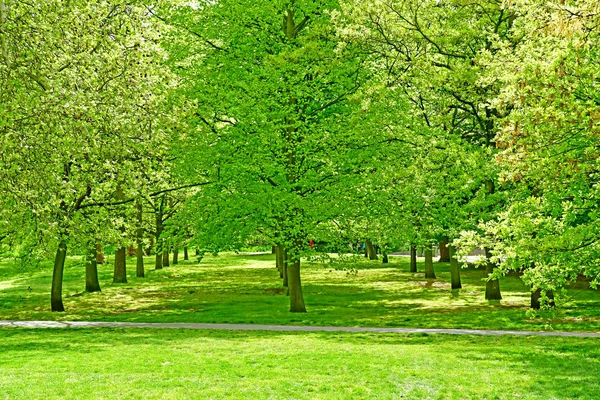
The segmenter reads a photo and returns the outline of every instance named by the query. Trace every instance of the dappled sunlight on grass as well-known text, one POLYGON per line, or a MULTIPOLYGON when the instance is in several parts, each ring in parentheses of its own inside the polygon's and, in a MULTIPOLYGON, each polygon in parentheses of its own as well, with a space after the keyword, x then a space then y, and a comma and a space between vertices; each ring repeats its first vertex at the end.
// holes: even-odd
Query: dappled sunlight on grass
MULTIPOLYGON (((83 293, 85 268, 80 259, 71 257, 65 269, 64 300, 67 313, 49 313, 50 264, 40 269, 14 271, 7 263, 0 264, 1 284, 8 285, 0 291, 0 319, 94 320, 162 322, 195 322, 372 326, 401 326, 416 327, 514 329, 548 329, 549 324, 556 329, 571 330, 598 330, 596 317, 600 316, 600 297, 598 291, 580 289, 565 309, 542 315, 538 320, 529 320, 525 313, 529 304, 529 292, 517 277, 506 277, 501 280, 503 301, 486 301, 484 297, 485 286, 482 269, 465 269, 461 271, 463 289, 451 291, 449 283, 449 265, 435 262, 437 280, 425 280, 422 272, 408 273, 408 257, 391 257, 389 265, 354 257, 350 271, 328 263, 306 262, 302 264, 302 278, 308 313, 301 315, 288 313, 289 301, 274 264, 274 254, 249 255, 226 254, 218 256, 206 255, 199 264, 194 259, 157 270, 152 269, 152 258, 146 258, 146 278, 136 278, 134 268, 129 266, 128 284, 112 284, 112 258, 98 268, 102 289, 100 293, 83 293)), ((132 265, 136 259, 131 258, 127 261, 132 265)))

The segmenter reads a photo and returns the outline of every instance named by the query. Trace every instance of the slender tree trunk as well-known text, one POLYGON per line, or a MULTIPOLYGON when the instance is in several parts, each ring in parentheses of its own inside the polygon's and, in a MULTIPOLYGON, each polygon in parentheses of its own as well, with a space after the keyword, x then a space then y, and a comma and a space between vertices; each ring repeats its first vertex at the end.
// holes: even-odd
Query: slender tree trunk
POLYGON ((389 263, 388 255, 385 251, 383 254, 382 261, 383 264, 389 263))
POLYGON ((451 286, 452 289, 458 289, 462 288, 461 282, 460 271, 460 267, 458 261, 455 256, 456 250, 455 246, 448 246, 450 261, 451 286))
POLYGON ((282 271, 283 285, 284 287, 288 287, 288 263, 289 261, 287 249, 284 247, 282 247, 282 271))
POLYGON ((420 246, 419 248, 418 246, 418 251, 417 256, 420 257, 424 257, 424 247, 420 246))
POLYGON ((365 242, 364 253, 364 257, 367 258, 368 258, 369 255, 368 250, 365 242))
POLYGON ((87 256, 86 269, 86 292, 96 292, 101 291, 100 285, 98 277, 97 262, 97 256, 96 247, 94 243, 90 243, 87 256))
POLYGON ((279 272, 280 275, 280 279, 284 277, 283 266, 284 262, 283 257, 284 256, 283 251, 283 245, 277 245, 276 248, 276 266, 279 272))
POLYGON ((277 246, 272 246, 271 254, 276 254, 277 248, 277 246))
POLYGON ((164 248, 163 249, 163 259, 162 261, 163 267, 167 267, 170 266, 169 256, 170 246, 169 242, 165 240, 163 243, 164 248))
POLYGON ((144 237, 143 218, 143 206, 141 201, 138 201, 137 206, 137 223, 136 238, 137 242, 136 259, 136 276, 141 278, 145 277, 144 264, 144 256, 143 241, 144 237))
POLYGON ((172 264, 175 265, 179 264, 178 263, 179 247, 179 243, 177 243, 174 245, 173 252, 173 260, 172 264))
POLYGON ((102 250, 102 246, 99 240, 97 240, 96 245, 96 263, 98 264, 102 264, 105 262, 105 258, 102 250))
POLYGON ((288 285, 290 300, 290 312, 298 313, 302 313, 306 312, 306 309, 303 297, 302 290, 300 275, 300 260, 299 259, 288 262, 287 271, 288 281, 288 285))
POLYGON ((187 244, 186 246, 185 244, 183 248, 184 252, 184 259, 185 261, 189 260, 189 256, 187 244))
POLYGON ((424 249, 425 261, 425 278, 428 279, 436 279, 436 276, 434 271, 433 262, 433 253, 432 248, 428 247, 424 249))
MULTIPOLYGON (((493 279, 486 282, 486 286, 485 299, 488 300, 501 300, 502 298, 500 289, 499 280, 497 279, 493 279)), ((486 276, 490 275, 495 271, 496 265, 490 260, 491 256, 490 250, 489 252, 488 248, 484 249, 485 255, 487 259, 486 268, 486 276)))
MULTIPOLYGON (((123 245, 115 252, 114 270, 113 283, 127 283, 126 268, 126 249, 123 245)), ((122 185, 119 181, 117 184, 116 193, 115 197, 117 201, 124 200, 125 195, 122 189, 122 185)), ((123 234, 125 231, 125 227, 121 225, 120 230, 123 234)))
POLYGON ((366 242, 366 245, 368 257, 371 260, 376 260, 378 259, 377 254, 373 245, 372 241, 369 238, 366 242))
POLYGON ((122 247, 117 250, 115 254, 114 271, 113 283, 127 283, 126 268, 126 247, 122 247))
POLYGON ((411 245, 410 248, 410 263, 409 272, 413 272, 416 273, 417 271, 417 249, 415 245, 411 245))
POLYGON ((154 207, 155 215, 155 240, 156 244, 155 249, 155 269, 158 270, 163 268, 163 248, 164 244, 161 236, 164 228, 163 223, 163 214, 165 203, 165 196, 162 196, 160 200, 156 199, 154 207))
POLYGON ((155 255, 155 269, 158 270, 163 268, 162 263, 163 257, 162 252, 159 252, 157 247, 157 249, 155 255))
POLYGON ((449 238, 445 237, 439 242, 439 254, 440 254, 438 262, 450 262, 450 257, 448 245, 448 239, 449 238))
POLYGON ((66 242, 63 238, 59 243, 54 263, 51 291, 51 310, 54 312, 65 312, 62 299, 62 288, 64 267, 66 258, 67 248, 66 242))

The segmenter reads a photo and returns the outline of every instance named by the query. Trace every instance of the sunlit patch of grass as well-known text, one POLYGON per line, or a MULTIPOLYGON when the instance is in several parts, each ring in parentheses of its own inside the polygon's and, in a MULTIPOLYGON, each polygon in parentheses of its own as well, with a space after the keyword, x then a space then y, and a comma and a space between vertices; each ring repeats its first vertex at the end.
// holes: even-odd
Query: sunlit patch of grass
MULTIPOLYGON (((146 278, 136 278, 134 268, 129 267, 127 284, 112 284, 112 258, 99 268, 102 293, 84 293, 84 264, 80 258, 70 258, 65 270, 64 295, 66 313, 49 313, 49 293, 51 278, 51 264, 35 270, 15 270, 5 262, 0 264, 0 277, 7 286, 0 291, 0 319, 97 320, 120 321, 291 324, 354 326, 390 326, 497 329, 530 329, 597 330, 600 313, 600 296, 597 290, 580 290, 564 309, 531 320, 525 315, 529 304, 529 291, 516 276, 501 279, 502 301, 488 301, 484 299, 485 285, 482 270, 469 268, 461 271, 463 290, 450 290, 449 265, 442 263, 435 263, 437 280, 425 280, 423 272, 409 273, 407 257, 392 257, 389 264, 357 258, 349 265, 356 273, 340 270, 327 263, 307 262, 302 264, 302 278, 308 313, 303 315, 289 314, 289 302, 274 264, 274 256, 269 254, 257 255, 224 254, 217 257, 206 255, 199 264, 195 259, 154 271, 151 257, 146 260, 146 278)), ((129 258, 130 266, 136 260, 129 258)))

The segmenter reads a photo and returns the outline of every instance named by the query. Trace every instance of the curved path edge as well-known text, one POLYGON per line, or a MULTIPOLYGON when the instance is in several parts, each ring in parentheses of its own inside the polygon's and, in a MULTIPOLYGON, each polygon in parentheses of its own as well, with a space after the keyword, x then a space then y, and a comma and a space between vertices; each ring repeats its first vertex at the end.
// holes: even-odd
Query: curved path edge
POLYGON ((404 333, 441 334, 464 335, 501 336, 499 335, 532 336, 577 337, 595 337, 600 338, 600 333, 594 332, 537 331, 495 330, 451 329, 421 328, 348 327, 326 326, 265 325, 253 324, 222 324, 200 323, 150 323, 128 322, 103 322, 81 321, 20 321, 0 320, 0 327, 45 328, 100 328, 104 327, 115 328, 142 328, 165 329, 203 329, 249 331, 284 331, 307 332, 347 332, 404 333))

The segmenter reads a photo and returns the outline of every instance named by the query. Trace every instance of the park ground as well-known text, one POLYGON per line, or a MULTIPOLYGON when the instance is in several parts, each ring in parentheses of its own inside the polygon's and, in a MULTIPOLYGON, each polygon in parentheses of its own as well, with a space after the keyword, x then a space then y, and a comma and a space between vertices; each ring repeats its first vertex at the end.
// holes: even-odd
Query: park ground
MULTIPOLYGON (((13 398, 424 398, 539 398, 596 398, 600 390, 600 341, 595 338, 521 337, 507 336, 495 337, 405 334, 316 332, 237 332, 208 330, 148 329, 42 329, 4 328, 0 330, 0 366, 0 397, 13 398)), ((308 314, 289 314, 288 300, 278 278, 273 255, 225 255, 205 257, 199 264, 195 258, 156 272, 148 266, 146 278, 136 278, 131 267, 127 284, 113 285, 111 260, 100 267, 101 293, 84 294, 84 264, 78 257, 67 260, 64 293, 66 313, 49 313, 50 268, 46 265, 23 269, 9 263, 0 264, 0 320, 32 320, 239 323, 336 326, 361 326, 488 329, 598 331, 600 324, 600 292, 578 286, 570 289, 561 310, 543 312, 534 318, 527 314, 528 290, 517 277, 505 277, 501 282, 504 299, 493 303, 483 300, 483 271, 475 269, 462 269, 463 290, 450 291, 448 265, 436 263, 437 281, 425 281, 422 272, 410 274, 406 257, 392 257, 390 264, 360 259, 350 260, 351 269, 339 269, 339 265, 304 263, 302 274, 308 314)))

